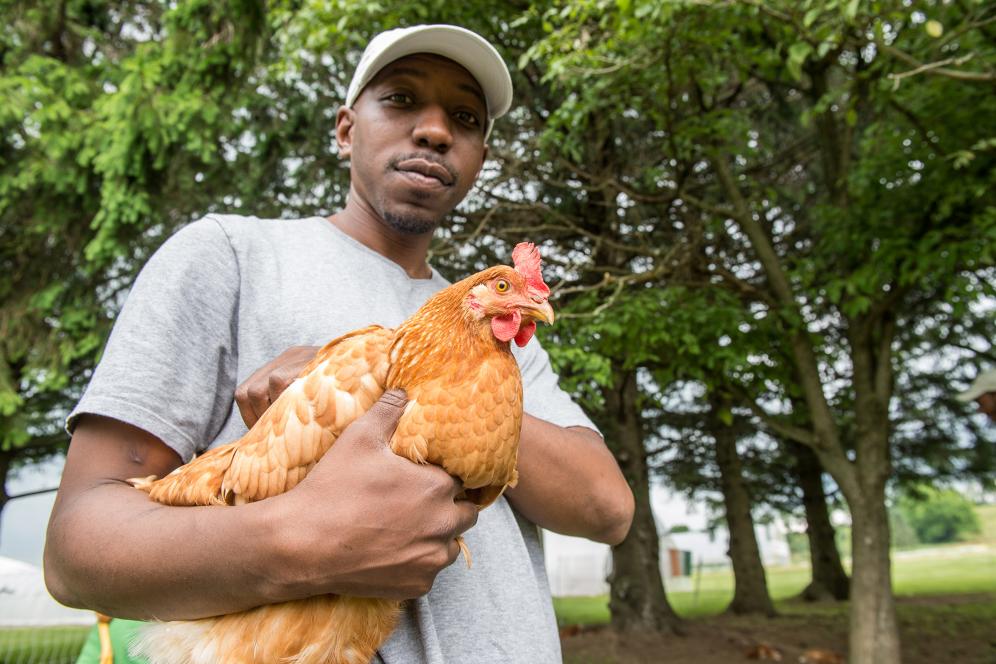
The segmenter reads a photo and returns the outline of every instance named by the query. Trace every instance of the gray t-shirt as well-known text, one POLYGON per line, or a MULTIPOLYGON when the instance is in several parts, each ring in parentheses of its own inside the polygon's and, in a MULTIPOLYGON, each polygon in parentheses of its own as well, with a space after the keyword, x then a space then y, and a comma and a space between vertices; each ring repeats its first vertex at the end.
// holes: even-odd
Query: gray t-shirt
MULTIPOLYGON (((373 323, 394 327, 411 315, 426 299, 449 283, 434 271, 430 279, 410 279, 401 267, 346 235, 325 219, 271 220, 224 215, 210 215, 177 231, 151 258, 135 282, 85 394, 66 422, 70 431, 81 413, 99 414, 126 422, 158 436, 187 462, 199 451, 240 438, 247 431, 233 398, 236 386, 292 345, 320 345, 344 333, 373 323)), ((397 629, 379 651, 384 664, 480 662, 536 664, 561 661, 560 647, 537 527, 516 513, 504 498, 482 512, 477 525, 465 535, 475 563, 470 571, 461 563, 442 570, 428 595, 408 603, 397 629)), ((513 348, 523 374, 525 411, 558 425, 596 427, 559 387, 545 352, 535 339, 522 349, 513 348)))

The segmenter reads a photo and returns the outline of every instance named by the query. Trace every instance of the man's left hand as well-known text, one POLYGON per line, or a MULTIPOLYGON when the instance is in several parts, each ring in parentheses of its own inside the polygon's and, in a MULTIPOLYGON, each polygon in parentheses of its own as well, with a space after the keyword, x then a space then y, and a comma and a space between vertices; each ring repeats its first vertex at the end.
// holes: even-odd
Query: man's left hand
POLYGON ((296 346, 288 349, 276 358, 258 369, 235 390, 235 400, 244 421, 250 429, 265 411, 300 374, 307 364, 313 359, 320 347, 316 346, 296 346))

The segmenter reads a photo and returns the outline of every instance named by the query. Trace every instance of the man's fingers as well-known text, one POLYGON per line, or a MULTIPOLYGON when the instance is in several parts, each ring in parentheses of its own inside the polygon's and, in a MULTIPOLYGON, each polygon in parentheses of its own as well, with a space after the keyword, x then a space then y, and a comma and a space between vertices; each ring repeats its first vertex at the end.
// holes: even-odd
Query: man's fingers
POLYGON ((479 509, 475 504, 468 500, 457 500, 456 504, 458 512, 458 517, 456 527, 456 535, 462 534, 474 526, 477 522, 479 514, 479 509))
POLYGON ((243 383, 236 389, 235 398, 240 413, 247 426, 251 428, 267 409, 298 376, 316 354, 318 347, 302 347, 289 348, 276 358, 258 369, 243 383))
POLYGON ((269 396, 265 390, 256 390, 254 391, 250 391, 249 398, 250 406, 254 414, 254 422, 259 420, 270 404, 269 396))
POLYGON ((451 564, 456 561, 459 555, 461 550, 458 543, 455 539, 449 540, 448 549, 448 563, 451 564))
POLYGON ((267 383, 267 398, 268 404, 274 403, 283 391, 293 382, 294 378, 286 376, 283 372, 283 368, 269 375, 267 383))
POLYGON ((235 400, 241 416, 247 427, 251 428, 258 419, 249 399, 248 392, 243 384, 236 392, 235 400))

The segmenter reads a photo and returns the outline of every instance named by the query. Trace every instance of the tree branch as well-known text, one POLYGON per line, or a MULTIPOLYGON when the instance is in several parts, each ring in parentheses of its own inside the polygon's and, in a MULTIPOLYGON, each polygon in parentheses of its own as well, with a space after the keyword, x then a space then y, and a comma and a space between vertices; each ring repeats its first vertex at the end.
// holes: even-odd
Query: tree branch
POLYGON ((7 502, 17 499, 37 495, 54 492, 58 490, 58 487, 53 487, 49 488, 29 491, 7 496, 7 502))
POLYGON ((751 410, 773 434, 799 443, 811 448, 816 448, 817 440, 811 431, 779 420, 761 407, 751 398, 744 393, 737 390, 746 404, 751 410))
POLYGON ((980 357, 992 363, 996 363, 996 353, 989 351, 980 350, 971 346, 966 343, 947 341, 945 345, 949 346, 967 351, 971 353, 976 357, 980 357))
POLYGON ((948 58, 931 63, 923 63, 902 51, 886 44, 878 43, 877 47, 884 52, 914 67, 914 69, 897 74, 889 74, 889 78, 893 80, 895 90, 899 87, 902 79, 924 73, 943 76, 957 80, 976 83, 996 83, 996 73, 986 72, 965 71, 945 68, 949 65, 959 66, 971 60, 975 54, 971 53, 961 56, 948 58))
MULTIPOLYGON (((816 355, 805 329, 788 330, 791 350, 807 406, 812 417, 815 440, 812 446, 819 451, 834 456, 835 460, 844 456, 838 429, 824 391, 816 355)), ((723 189, 733 204, 734 212, 733 216, 747 236, 764 269, 775 296, 780 305, 801 319, 801 314, 788 279, 771 242, 760 223, 753 217, 726 160, 723 156, 713 156, 712 163, 718 179, 723 189)), ((848 476, 835 477, 836 481, 853 485, 853 467, 845 470, 846 464, 834 463, 839 474, 847 472, 848 476)))

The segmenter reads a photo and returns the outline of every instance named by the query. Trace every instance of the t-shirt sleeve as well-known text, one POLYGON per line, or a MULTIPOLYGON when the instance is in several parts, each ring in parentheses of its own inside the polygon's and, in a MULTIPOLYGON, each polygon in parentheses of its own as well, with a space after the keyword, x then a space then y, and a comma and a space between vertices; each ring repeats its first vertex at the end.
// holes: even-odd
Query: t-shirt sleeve
POLYGON ((553 370, 547 353, 535 337, 523 348, 513 347, 513 352, 518 361, 523 380, 524 394, 524 412, 562 427, 581 426, 600 432, 584 412, 558 384, 558 376, 553 370))
POLYGON ((110 417, 140 428, 160 438, 186 462, 210 444, 230 414, 237 376, 236 336, 240 275, 233 249, 224 231, 214 219, 207 217, 182 228, 159 248, 140 272, 117 319, 101 359, 82 398, 67 420, 67 430, 71 433, 83 413, 110 417))

